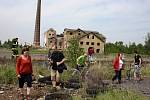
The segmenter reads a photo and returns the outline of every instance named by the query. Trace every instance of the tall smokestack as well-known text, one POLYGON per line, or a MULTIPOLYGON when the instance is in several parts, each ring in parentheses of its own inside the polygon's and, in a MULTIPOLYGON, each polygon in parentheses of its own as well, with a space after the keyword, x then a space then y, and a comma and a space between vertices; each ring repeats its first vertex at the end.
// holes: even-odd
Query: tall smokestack
POLYGON ((40 46, 40 24, 41 10, 41 0, 38 0, 37 8, 36 17, 35 27, 34 36, 34 42, 33 43, 34 47, 39 48, 40 46))

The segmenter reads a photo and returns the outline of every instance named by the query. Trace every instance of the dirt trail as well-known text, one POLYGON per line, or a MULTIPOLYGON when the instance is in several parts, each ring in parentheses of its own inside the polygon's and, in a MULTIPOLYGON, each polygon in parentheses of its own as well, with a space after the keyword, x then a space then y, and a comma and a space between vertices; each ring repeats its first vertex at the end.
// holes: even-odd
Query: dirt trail
POLYGON ((150 77, 144 77, 142 81, 138 82, 137 82, 133 80, 127 80, 121 84, 121 87, 128 89, 130 89, 143 94, 146 96, 150 97, 150 77))

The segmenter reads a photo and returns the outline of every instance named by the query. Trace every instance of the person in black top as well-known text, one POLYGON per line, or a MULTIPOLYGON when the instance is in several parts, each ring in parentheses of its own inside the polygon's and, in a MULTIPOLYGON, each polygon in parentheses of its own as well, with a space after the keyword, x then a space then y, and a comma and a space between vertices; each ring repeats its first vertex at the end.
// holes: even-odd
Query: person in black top
POLYGON ((60 80, 61 82, 60 78, 61 72, 62 74, 64 69, 67 70, 67 69, 64 63, 65 59, 65 58, 62 52, 56 49, 58 48, 56 46, 52 48, 53 50, 51 54, 50 60, 51 64, 51 77, 53 88, 60 89, 60 80))
POLYGON ((134 62, 134 76, 135 80, 141 80, 141 68, 142 60, 141 56, 136 52, 138 51, 135 51, 134 62))

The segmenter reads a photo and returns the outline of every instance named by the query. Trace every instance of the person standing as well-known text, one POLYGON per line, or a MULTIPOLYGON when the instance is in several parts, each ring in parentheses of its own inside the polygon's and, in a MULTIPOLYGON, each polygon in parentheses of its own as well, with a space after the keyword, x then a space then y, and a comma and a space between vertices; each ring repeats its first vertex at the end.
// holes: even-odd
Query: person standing
POLYGON ((121 82, 121 73, 123 66, 122 54, 118 53, 118 54, 113 62, 113 65, 115 73, 114 77, 112 79, 113 83, 117 78, 118 80, 119 85, 121 82))
POLYGON ((16 67, 16 72, 19 82, 20 97, 22 100, 24 97, 23 91, 24 83, 27 82, 27 89, 26 96, 27 100, 30 98, 30 90, 32 86, 32 76, 33 72, 32 65, 31 56, 29 54, 29 48, 26 47, 22 49, 22 54, 17 58, 16 67))
POLYGON ((134 62, 134 79, 138 81, 141 80, 141 68, 142 60, 141 56, 136 52, 138 51, 135 51, 134 62))

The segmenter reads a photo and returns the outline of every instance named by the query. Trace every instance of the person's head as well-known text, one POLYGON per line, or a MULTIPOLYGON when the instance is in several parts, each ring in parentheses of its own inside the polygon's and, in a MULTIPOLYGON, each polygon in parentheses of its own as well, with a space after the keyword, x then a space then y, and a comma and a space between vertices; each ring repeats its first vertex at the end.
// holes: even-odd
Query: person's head
POLYGON ((25 47, 23 48, 21 53, 26 56, 30 55, 29 54, 29 48, 25 47))
POLYGON ((137 50, 134 51, 135 55, 139 54, 138 53, 137 50))
POLYGON ((117 56, 118 57, 122 59, 122 54, 120 53, 118 53, 117 56))

